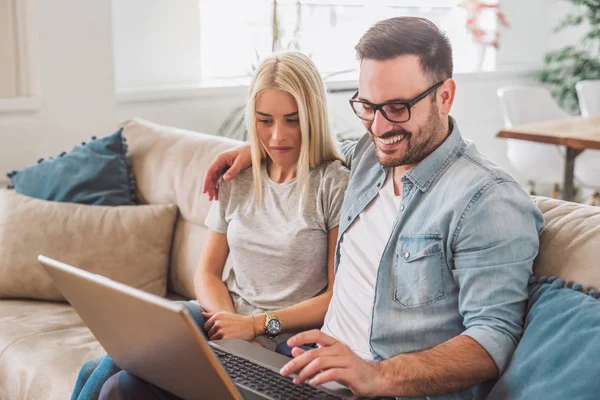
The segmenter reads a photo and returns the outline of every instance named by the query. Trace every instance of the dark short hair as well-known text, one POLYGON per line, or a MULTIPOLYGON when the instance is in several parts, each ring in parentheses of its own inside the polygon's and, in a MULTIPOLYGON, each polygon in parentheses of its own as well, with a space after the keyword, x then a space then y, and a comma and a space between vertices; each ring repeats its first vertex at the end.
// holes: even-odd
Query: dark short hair
POLYGON ((433 81, 440 81, 452 77, 453 67, 452 47, 448 38, 432 21, 424 18, 403 16, 405 17, 396 17, 377 22, 362 36, 355 48, 358 58, 361 62, 366 59, 381 60, 388 60, 403 55, 415 55, 420 58, 423 71, 433 81))

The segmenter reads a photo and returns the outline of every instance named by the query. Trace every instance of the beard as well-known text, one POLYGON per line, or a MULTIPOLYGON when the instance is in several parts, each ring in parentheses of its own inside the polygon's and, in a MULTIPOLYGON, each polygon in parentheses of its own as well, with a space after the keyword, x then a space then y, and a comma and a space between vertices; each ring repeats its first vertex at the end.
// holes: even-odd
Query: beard
POLYGON ((445 135, 443 122, 441 117, 439 116, 437 104, 433 103, 426 123, 414 133, 402 128, 393 129, 378 137, 384 139, 401 136, 406 148, 399 154, 393 154, 401 150, 397 149, 392 153, 387 153, 380 149, 376 142, 375 136, 369 128, 368 132, 375 146, 377 161, 384 167, 394 167, 406 165, 413 165, 417 164, 424 159, 436 149, 445 135))

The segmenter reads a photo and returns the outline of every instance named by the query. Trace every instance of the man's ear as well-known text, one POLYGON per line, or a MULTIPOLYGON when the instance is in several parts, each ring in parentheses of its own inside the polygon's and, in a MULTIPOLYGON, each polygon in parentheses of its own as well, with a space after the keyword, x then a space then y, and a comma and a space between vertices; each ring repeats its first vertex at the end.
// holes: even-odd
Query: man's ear
POLYGON ((440 111, 444 114, 449 114, 451 110, 455 97, 456 89, 456 85, 455 81, 451 78, 449 78, 442 84, 438 90, 438 98, 440 102, 440 111))

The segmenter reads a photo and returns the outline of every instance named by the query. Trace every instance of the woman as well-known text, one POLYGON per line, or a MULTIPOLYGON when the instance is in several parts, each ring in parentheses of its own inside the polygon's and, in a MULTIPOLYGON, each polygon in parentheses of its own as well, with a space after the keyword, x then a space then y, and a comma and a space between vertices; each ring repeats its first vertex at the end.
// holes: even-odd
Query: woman
MULTIPOLYGON (((252 79, 246 111, 246 123, 251 143, 253 167, 241 173, 234 181, 220 183, 218 200, 212 206, 206 222, 209 229, 194 281, 197 301, 185 304, 210 340, 236 338, 252 341, 272 350, 296 332, 321 326, 332 294, 333 280, 333 263, 340 211, 348 176, 328 122, 324 84, 315 66, 309 58, 297 51, 272 55, 262 62, 252 79), (221 281, 227 257, 232 259, 232 269, 226 282, 221 281)), ((72 399, 109 398, 177 398, 121 370, 107 357, 88 362, 81 370, 72 399)))

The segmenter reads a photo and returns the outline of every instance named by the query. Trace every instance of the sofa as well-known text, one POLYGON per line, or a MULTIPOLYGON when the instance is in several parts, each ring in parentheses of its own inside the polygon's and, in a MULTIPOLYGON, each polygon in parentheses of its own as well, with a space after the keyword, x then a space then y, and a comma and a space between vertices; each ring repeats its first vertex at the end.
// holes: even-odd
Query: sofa
MULTIPOLYGON (((151 291, 165 296, 170 299, 189 299, 194 297, 193 276, 206 231, 204 223, 210 203, 201 190, 204 171, 217 153, 240 144, 230 139, 163 126, 141 120, 132 120, 121 124, 129 146, 128 155, 133 173, 137 180, 137 199, 140 204, 161 205, 175 205, 177 210, 170 239, 161 266, 164 277, 157 290, 156 283, 151 291)), ((63 400, 69 398, 79 370, 84 362, 103 353, 103 349, 72 308, 64 301, 53 301, 25 298, 0 298, 0 400, 31 400, 36 399, 63 400)), ((546 227, 541 237, 540 253, 535 262, 533 275, 562 278, 568 286, 577 282, 584 292, 600 288, 600 269, 597 265, 600 255, 600 208, 545 198, 535 198, 536 203, 546 217, 546 227)), ((0 258, 20 250, 0 247, 0 258)), ((120 267, 126 269, 129 263, 123 262, 120 267)))

